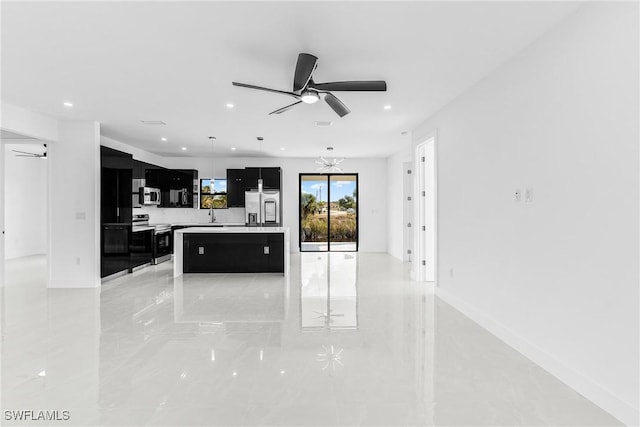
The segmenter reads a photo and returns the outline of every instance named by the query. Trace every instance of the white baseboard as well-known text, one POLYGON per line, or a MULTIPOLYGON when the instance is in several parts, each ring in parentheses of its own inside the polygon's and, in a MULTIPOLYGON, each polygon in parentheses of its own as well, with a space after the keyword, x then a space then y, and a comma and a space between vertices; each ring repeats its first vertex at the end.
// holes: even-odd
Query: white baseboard
POLYGON ((100 279, 85 279, 87 280, 79 279, 68 279, 70 280, 61 279, 51 280, 51 279, 47 281, 47 288, 72 288, 76 289, 81 288, 95 288, 100 287, 100 279))
POLYGON ((556 358, 518 334, 506 326, 498 322, 486 314, 479 311, 450 293, 436 286, 435 294, 440 298, 500 339, 567 385, 624 423, 628 426, 640 426, 640 411, 631 404, 621 399, 609 390, 576 370, 564 362, 556 358))

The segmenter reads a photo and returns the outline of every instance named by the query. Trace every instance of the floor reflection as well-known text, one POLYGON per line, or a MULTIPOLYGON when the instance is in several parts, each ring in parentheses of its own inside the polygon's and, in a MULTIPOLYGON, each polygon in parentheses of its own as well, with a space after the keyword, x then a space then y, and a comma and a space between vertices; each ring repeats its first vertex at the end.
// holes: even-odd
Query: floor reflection
MULTIPOLYGON (((570 425, 574 426, 621 425, 616 420, 425 290, 424 285, 409 281, 406 266, 385 254, 328 254, 304 254, 292 256, 290 282, 282 276, 258 275, 187 275, 174 280, 169 262, 114 281, 99 290, 48 290, 44 288, 45 264, 39 259, 25 260, 8 265, 8 286, 2 291, 2 410, 69 410, 72 418, 63 425, 96 426, 178 425, 183 426, 417 425, 570 425)), ((34 425, 32 421, 3 420, 4 425, 34 425)))
POLYGON ((357 253, 304 253, 300 254, 301 276, 300 307, 301 326, 303 330, 311 330, 320 328, 335 329, 358 329, 357 253))

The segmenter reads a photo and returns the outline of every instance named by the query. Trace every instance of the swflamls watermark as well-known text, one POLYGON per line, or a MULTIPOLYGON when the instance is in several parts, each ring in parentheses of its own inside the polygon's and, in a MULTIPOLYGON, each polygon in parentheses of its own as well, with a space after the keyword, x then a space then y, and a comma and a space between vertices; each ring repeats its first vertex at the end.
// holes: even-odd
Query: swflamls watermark
POLYGON ((7 421, 66 421, 70 420, 70 410, 4 410, 4 420, 7 421))

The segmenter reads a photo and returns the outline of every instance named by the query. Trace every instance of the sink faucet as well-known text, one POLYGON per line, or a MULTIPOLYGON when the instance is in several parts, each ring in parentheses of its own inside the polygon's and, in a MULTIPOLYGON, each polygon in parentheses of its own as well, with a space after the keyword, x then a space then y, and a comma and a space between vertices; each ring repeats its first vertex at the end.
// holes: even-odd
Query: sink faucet
POLYGON ((209 222, 214 223, 216 220, 216 218, 213 206, 210 208, 209 215, 210 217, 211 215, 211 221, 209 222))

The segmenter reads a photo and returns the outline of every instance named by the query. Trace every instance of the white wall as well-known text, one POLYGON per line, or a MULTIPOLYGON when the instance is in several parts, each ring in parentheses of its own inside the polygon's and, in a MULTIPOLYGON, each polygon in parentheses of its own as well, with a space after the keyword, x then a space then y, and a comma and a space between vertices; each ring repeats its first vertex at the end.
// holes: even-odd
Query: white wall
POLYGON ((402 261, 405 259, 404 248, 405 221, 403 212, 405 204, 403 191, 406 171, 403 164, 411 159, 411 149, 409 140, 406 145, 398 152, 393 155, 388 157, 386 161, 387 178, 386 187, 388 212, 387 223, 387 252, 392 256, 402 261))
POLYGON ((4 170, 5 188, 5 259, 9 259, 26 256, 46 253, 47 243, 47 170, 48 160, 43 160, 39 158, 21 157, 15 155, 11 149, 20 149, 20 145, 4 146, 5 164, 4 170))
POLYGON ((96 287, 100 285, 100 136, 100 126, 97 122, 83 121, 60 121, 59 126, 59 142, 48 146, 49 168, 50 219, 49 264, 49 274, 48 287, 63 287, 67 288, 86 287, 96 287))
MULTIPOLYGON (((5 199, 4 195, 5 191, 5 180, 4 173, 0 173, 0 287, 4 286, 4 270, 5 248, 5 222, 4 213, 5 199)), ((4 163, 5 152, 3 144, 0 141, 0 171, 4 170, 4 163)))
POLYGON ((638 247, 639 190, 638 65, 638 3, 589 3, 412 132, 415 142, 438 129, 439 259, 438 294, 443 297, 574 388, 628 424, 638 425, 639 252, 638 247), (533 202, 514 202, 514 189, 533 188, 533 202))

